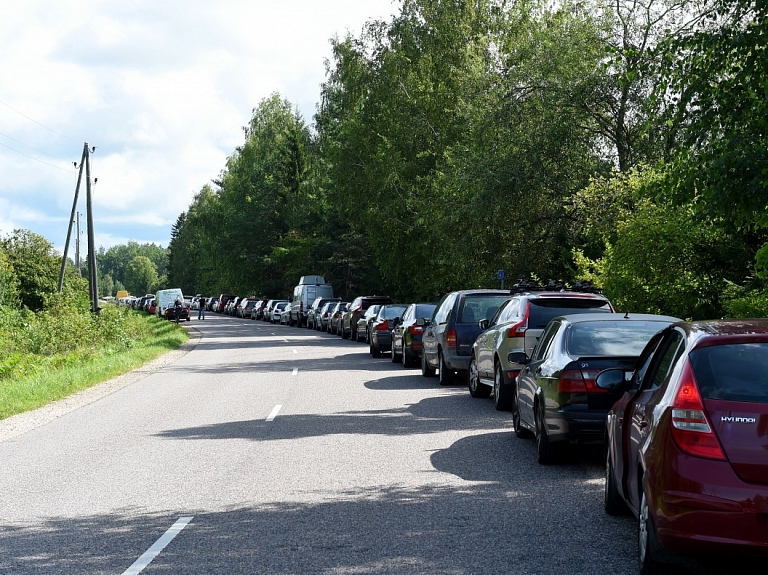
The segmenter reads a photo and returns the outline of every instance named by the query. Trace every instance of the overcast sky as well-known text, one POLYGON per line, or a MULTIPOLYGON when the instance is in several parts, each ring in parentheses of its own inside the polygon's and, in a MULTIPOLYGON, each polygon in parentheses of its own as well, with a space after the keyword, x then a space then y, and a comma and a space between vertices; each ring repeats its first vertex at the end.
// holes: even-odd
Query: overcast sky
MULTIPOLYGON (((85 0, 25 0, 5 3, 0 21, 0 235, 5 236, 15 228, 28 229, 45 237, 62 252, 78 176, 73 163, 80 161, 84 142, 97 147, 91 159, 91 176, 98 179, 93 191, 96 245, 107 248, 133 240, 168 245, 171 227, 202 186, 218 176, 235 147, 244 142, 242 129, 261 100, 276 92, 297 106, 307 122, 311 122, 324 76, 324 60, 331 57, 330 38, 350 33, 358 37, 367 19, 389 19, 399 8, 398 0, 134 0, 124 2, 85 0)), ((85 184, 80 193, 79 212, 85 213, 85 184)))

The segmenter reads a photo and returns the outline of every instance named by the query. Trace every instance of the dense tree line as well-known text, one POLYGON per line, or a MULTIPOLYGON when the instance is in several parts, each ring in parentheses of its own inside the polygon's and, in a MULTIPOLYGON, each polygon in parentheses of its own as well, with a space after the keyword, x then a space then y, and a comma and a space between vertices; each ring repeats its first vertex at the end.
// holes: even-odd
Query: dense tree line
POLYGON ((173 227, 168 253, 168 282, 188 292, 287 295, 301 274, 325 274, 343 297, 383 290, 400 299, 435 299, 450 289, 496 285, 496 270, 505 269, 509 277, 593 279, 624 309, 672 313, 686 318, 763 312, 762 290, 768 269, 766 226, 768 222, 766 19, 767 3, 742 0, 657 0, 558 2, 487 0, 404 0, 392 21, 370 21, 360 35, 332 39, 333 51, 312 126, 277 93, 258 104, 244 133, 244 143, 232 153, 218 178, 201 189, 173 227))

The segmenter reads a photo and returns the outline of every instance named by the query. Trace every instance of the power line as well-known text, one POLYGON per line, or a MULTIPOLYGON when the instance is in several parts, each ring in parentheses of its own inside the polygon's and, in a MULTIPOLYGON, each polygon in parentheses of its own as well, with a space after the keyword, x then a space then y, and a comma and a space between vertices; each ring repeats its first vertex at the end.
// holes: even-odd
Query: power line
POLYGON ((52 129, 37 121, 16 109, 11 106, 4 101, 0 100, 0 104, 4 105, 13 111, 51 132, 74 142, 80 143, 78 141, 52 129))
POLYGON ((63 158, 39 149, 29 145, 7 134, 0 132, 0 135, 12 140, 28 148, 44 154, 51 157, 67 162, 72 160, 63 158))
POLYGON ((49 166, 66 172, 71 174, 70 170, 65 169, 50 163, 44 161, 19 151, 11 147, 6 145, 7 144, 0 143, 0 145, 13 151, 21 155, 41 163, 49 166))

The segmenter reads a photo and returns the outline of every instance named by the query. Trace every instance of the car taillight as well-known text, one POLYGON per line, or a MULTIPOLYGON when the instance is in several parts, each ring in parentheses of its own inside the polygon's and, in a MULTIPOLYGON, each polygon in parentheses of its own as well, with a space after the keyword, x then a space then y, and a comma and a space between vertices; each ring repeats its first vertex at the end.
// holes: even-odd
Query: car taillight
POLYGON ((725 460, 725 455, 709 423, 690 363, 686 361, 682 375, 682 383, 676 395, 672 408, 671 430, 673 439, 680 450, 692 456, 721 460, 725 460))
POLYGON ((384 320, 376 327, 376 331, 388 331, 389 329, 388 321, 384 320))
POLYGON ((456 347, 457 343, 457 335, 455 329, 450 329, 446 334, 446 347, 456 347))
POLYGON ((529 312, 529 308, 527 304, 521 321, 511 326, 507 331, 507 337, 511 338, 514 337, 523 337, 528 327, 529 312))
POLYGON ((520 372, 520 370, 510 370, 512 371, 507 371, 506 374, 507 378, 512 381, 515 381, 518 376, 520 372))
POLYGON ((423 326, 413 325, 409 327, 409 331, 411 335, 422 335, 423 333, 423 326))
POLYGON ((580 370, 566 370, 561 375, 558 381, 557 393, 586 393, 588 388, 580 370))

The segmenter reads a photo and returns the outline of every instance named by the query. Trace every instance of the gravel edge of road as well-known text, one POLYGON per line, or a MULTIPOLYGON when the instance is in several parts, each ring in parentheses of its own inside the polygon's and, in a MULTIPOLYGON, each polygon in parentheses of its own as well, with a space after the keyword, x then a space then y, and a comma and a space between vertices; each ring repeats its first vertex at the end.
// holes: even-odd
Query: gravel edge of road
POLYGON ((202 338, 202 333, 193 326, 188 327, 190 339, 175 350, 168 352, 136 369, 96 385, 37 409, 12 416, 0 421, 0 443, 47 424, 56 419, 89 404, 99 400, 134 383, 178 360, 194 349, 202 338))

